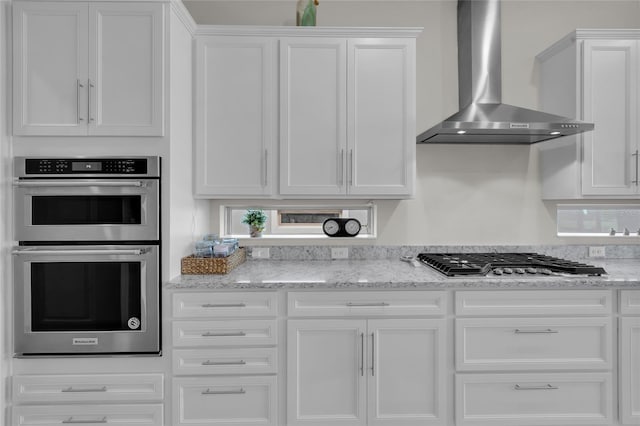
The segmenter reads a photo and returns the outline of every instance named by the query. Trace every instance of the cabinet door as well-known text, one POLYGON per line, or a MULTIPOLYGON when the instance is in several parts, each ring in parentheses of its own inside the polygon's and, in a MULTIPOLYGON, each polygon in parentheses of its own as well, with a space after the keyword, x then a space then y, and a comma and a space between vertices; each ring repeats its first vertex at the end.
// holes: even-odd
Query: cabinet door
POLYGON ((317 426, 323 425, 360 426, 366 424, 365 399, 365 350, 364 345, 366 326, 366 320, 288 320, 287 360, 287 422, 288 426, 301 425, 317 426))
POLYGON ((12 426, 58 426, 66 424, 72 424, 86 426, 98 424, 124 426, 164 426, 162 404, 84 405, 77 404, 73 405, 28 405, 12 407, 12 426))
POLYGON ((640 366, 638 360, 640 360, 640 318, 621 318, 620 369, 620 419, 623 424, 636 425, 640 424, 640 366))
POLYGON ((232 426, 236 425, 277 426, 277 381, 275 376, 238 376, 234 377, 216 377, 174 378, 173 383, 173 419, 172 426, 202 425, 232 426))
POLYGON ((612 327, 610 318, 606 317, 583 318, 456 318, 456 366, 458 371, 515 370, 535 370, 610 369, 612 364, 612 327))
POLYGON ((280 41, 280 193, 288 195, 339 195, 345 193, 346 147, 346 88, 346 40, 342 39, 300 37, 302 38, 285 38, 280 41))
POLYGON ((89 402, 101 403, 114 402, 132 402, 157 401, 162 400, 164 393, 164 375, 157 373, 150 374, 87 374, 77 375, 73 374, 45 375, 17 375, 12 377, 13 402, 18 404, 29 403, 55 403, 62 402, 66 403, 89 402))
POLYGON ((480 374, 456 374, 455 393, 455 425, 460 426, 515 426, 614 425, 612 401, 612 378, 610 372, 568 373, 553 373, 541 372, 533 374, 529 373, 507 374, 502 373, 480 374))
POLYGON ((255 37, 204 37, 196 39, 195 110, 195 151, 195 192, 197 196, 242 196, 263 197, 272 194, 274 154, 272 149, 275 129, 273 113, 275 109, 275 52, 273 40, 255 37))
POLYGON ((445 421, 445 400, 447 393, 445 385, 445 375, 446 367, 444 355, 445 351, 444 320, 414 319, 370 320, 368 324, 368 380, 368 425, 395 426, 442 425, 445 421))
POLYGON ((415 39, 355 39, 348 42, 348 93, 347 97, 348 113, 348 193, 355 195, 401 195, 408 196, 412 195, 415 176, 415 39))
POLYGON ((87 130, 87 64, 88 46, 87 42, 88 26, 87 5, 82 3, 20 2, 13 5, 14 44, 13 85, 13 106, 14 122, 13 131, 15 135, 84 135, 87 130))
POLYGON ((162 4, 144 3, 131 4, 113 3, 98 3, 89 5, 90 30, 89 35, 89 135, 137 136, 161 136, 163 132, 163 54, 164 50, 163 33, 164 16, 162 4))
POLYGON ((638 95, 638 40, 585 40, 583 46, 583 86, 583 104, 584 120, 595 124, 595 131, 583 133, 583 144, 582 190, 584 195, 632 195, 637 193, 638 185, 637 153, 638 122, 639 118, 637 109, 638 95))

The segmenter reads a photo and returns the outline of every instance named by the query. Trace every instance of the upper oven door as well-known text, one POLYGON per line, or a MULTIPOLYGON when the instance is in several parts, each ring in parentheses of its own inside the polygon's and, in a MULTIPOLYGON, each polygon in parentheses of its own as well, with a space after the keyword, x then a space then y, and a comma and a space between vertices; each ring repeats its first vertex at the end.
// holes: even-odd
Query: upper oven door
POLYGON ((14 238, 20 241, 159 241, 159 179, 23 179, 15 181, 15 231, 14 238))

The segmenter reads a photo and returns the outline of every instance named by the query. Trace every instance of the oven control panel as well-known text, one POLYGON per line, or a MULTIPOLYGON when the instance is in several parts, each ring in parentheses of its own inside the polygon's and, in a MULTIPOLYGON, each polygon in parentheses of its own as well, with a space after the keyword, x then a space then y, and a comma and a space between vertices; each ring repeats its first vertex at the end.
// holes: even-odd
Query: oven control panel
POLYGON ((84 176, 91 175, 103 176, 108 175, 153 175, 153 167, 150 167, 149 158, 143 157, 137 158, 28 158, 24 158, 24 176, 43 175, 69 175, 73 176, 80 175, 84 176))

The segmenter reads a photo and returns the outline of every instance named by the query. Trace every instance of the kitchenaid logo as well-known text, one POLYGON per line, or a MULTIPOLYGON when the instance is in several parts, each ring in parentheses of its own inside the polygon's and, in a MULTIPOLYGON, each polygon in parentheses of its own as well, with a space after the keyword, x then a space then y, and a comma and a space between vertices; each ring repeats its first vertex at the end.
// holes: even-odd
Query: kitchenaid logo
POLYGON ((98 338, 73 338, 72 343, 74 345, 98 345, 98 338))
POLYGON ((530 123, 510 123, 510 128, 515 129, 527 129, 530 127, 529 124, 530 123))

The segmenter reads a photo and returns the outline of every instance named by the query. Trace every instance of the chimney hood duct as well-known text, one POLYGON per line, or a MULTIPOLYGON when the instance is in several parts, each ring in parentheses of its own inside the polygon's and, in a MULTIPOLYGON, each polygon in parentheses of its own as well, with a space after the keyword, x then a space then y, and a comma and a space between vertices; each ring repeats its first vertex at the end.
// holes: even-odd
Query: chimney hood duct
POLYGON ((594 130, 594 124, 501 103, 501 13, 499 0, 458 0, 458 47, 459 111, 417 137, 417 143, 527 144, 531 144, 568 135, 594 130))

